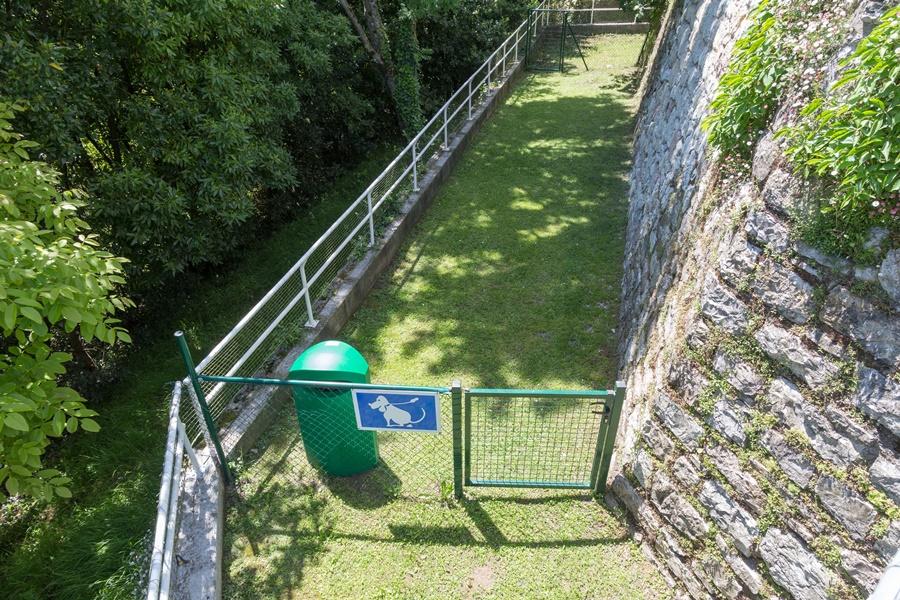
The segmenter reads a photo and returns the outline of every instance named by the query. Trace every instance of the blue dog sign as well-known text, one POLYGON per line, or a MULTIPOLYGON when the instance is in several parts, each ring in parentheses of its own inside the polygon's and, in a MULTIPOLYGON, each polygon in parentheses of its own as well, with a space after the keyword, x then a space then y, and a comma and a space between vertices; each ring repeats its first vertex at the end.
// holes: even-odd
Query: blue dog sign
POLYGON ((358 429, 364 430, 440 432, 439 393, 424 392, 377 390, 363 390, 353 389, 352 394, 358 429))

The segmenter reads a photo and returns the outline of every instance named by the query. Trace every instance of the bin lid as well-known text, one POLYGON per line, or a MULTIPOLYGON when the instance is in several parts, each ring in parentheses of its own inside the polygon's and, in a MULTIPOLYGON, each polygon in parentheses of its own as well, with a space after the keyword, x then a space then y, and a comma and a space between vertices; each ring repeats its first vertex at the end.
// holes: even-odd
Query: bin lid
POLYGON ((314 345, 307 349, 296 359, 291 368, 289 375, 290 379, 334 381, 364 383, 369 382, 369 367, 364 357, 353 347, 345 342, 334 340, 328 340, 314 345))

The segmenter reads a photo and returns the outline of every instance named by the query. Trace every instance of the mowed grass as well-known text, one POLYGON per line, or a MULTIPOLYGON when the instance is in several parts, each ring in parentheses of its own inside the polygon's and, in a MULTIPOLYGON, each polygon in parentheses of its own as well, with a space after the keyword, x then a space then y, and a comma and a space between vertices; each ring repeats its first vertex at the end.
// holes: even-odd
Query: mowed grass
POLYGON ((374 152, 365 162, 350 170, 298 217, 275 231, 262 232, 233 265, 201 277, 182 277, 183 287, 172 292, 170 302, 158 302, 166 308, 146 319, 147 325, 131 332, 135 348, 119 366, 119 382, 105 386, 105 398, 91 398, 103 430, 95 434, 76 433, 53 451, 50 461, 73 478, 73 500, 59 500, 47 507, 28 503, 4 506, 0 514, 0 596, 20 600, 131 598, 136 580, 144 575, 149 533, 154 524, 166 432, 165 418, 172 382, 185 374, 172 335, 177 328, 187 331, 196 357, 205 355, 333 222, 398 151, 390 146, 374 152))
MULTIPOLYGON (((344 330, 343 338, 367 356, 376 383, 447 385, 457 377, 468 387, 607 388, 613 384, 616 366, 615 336, 621 273, 634 98, 619 89, 640 49, 642 36, 618 35, 593 38, 588 51, 590 71, 529 75, 486 126, 401 253, 395 265, 344 330)), ((466 488, 466 500, 447 502, 451 479, 449 419, 441 436, 392 432, 381 447, 386 466, 354 478, 327 478, 306 463, 292 407, 288 405, 254 450, 239 462, 240 484, 230 498, 226 524, 226 598, 664 598, 670 594, 661 578, 630 538, 626 519, 580 491, 466 488)), ((515 416, 499 411, 492 418, 515 421, 515 416)))

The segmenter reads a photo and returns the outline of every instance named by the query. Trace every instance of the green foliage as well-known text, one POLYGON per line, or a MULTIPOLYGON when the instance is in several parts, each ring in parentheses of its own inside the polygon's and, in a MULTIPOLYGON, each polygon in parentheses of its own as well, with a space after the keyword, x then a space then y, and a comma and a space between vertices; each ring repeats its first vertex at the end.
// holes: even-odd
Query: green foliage
POLYGON ((855 255, 861 251, 868 229, 874 225, 892 226, 897 232, 900 207, 900 63, 900 6, 886 12, 878 26, 862 40, 853 54, 840 64, 845 70, 827 93, 818 95, 803 109, 799 123, 778 132, 790 140, 787 156, 807 176, 818 176, 825 184, 828 197, 820 206, 823 216, 809 224, 807 233, 824 244, 832 252, 855 255))
POLYGON ((430 117, 447 99, 526 16, 531 3, 527 0, 458 0, 451 3, 445 3, 417 19, 418 40, 422 51, 420 66, 423 112, 430 117))
POLYGON ((710 113, 701 124, 708 132, 710 143, 726 154, 748 159, 752 153, 754 142, 761 136, 775 111, 782 93, 782 83, 788 69, 786 57, 780 53, 779 40, 782 34, 770 0, 763 0, 750 16, 752 22, 742 37, 738 40, 726 73, 721 79, 717 93, 710 105, 710 113))
POLYGON ((121 275, 124 260, 100 249, 96 234, 91 234, 86 223, 77 216, 77 210, 84 205, 84 194, 77 191, 58 192, 59 174, 44 162, 31 160, 28 151, 37 146, 12 130, 13 113, 23 107, 0 102, 0 263, 0 325, 5 343, 0 353, 0 481, 9 495, 23 494, 49 499, 54 495, 70 498, 69 479, 58 470, 43 468, 42 459, 50 440, 81 429, 93 433, 101 428, 93 418, 97 413, 85 407, 85 400, 74 390, 56 383, 72 356, 56 350, 59 336, 82 336, 88 343, 95 338, 104 343, 131 342, 128 334, 111 315, 132 305, 129 300, 113 293, 116 287, 125 282, 121 275))
POLYGON ((622 9, 626 11, 633 12, 638 21, 648 21, 655 24, 664 12, 669 0, 620 0, 619 4, 622 9))
POLYGON ((393 32, 392 39, 393 60, 396 68, 396 88, 394 93, 397 113, 405 136, 410 139, 417 134, 424 124, 420 94, 419 61, 421 54, 416 34, 416 22, 411 12, 402 6, 400 11, 394 21, 392 28, 393 32))
POLYGON ((4 82, 3 94, 23 98, 32 111, 23 121, 23 132, 43 146, 49 161, 59 165, 66 184, 84 187, 93 195, 83 211, 108 246, 131 259, 144 289, 183 269, 223 261, 241 240, 253 219, 266 212, 268 198, 293 193, 299 172, 328 174, 320 159, 346 152, 365 135, 362 123, 372 106, 361 97, 360 54, 346 21, 306 0, 273 3, 265 0, 202 0, 186 3, 150 3, 140 0, 107 3, 96 0, 53 0, 38 4, 16 0, 7 3, 4 26, 8 37, 0 42, 0 77, 4 82))

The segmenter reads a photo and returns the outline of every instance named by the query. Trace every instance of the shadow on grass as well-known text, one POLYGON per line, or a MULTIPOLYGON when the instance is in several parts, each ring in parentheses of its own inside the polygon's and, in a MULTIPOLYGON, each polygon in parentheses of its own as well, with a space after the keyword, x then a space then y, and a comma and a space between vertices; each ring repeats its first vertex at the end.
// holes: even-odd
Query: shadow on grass
POLYGON ((506 105, 471 150, 419 229, 389 278, 359 312, 346 335, 366 356, 375 371, 399 352, 402 357, 435 356, 418 367, 433 378, 467 373, 483 386, 512 387, 527 382, 570 380, 594 387, 608 387, 616 374, 615 333, 622 267, 632 115, 621 94, 599 91, 592 96, 552 97, 540 78, 526 81, 511 104, 506 105), (403 319, 412 325, 398 333, 387 329, 403 319), (391 341, 391 348, 375 342, 380 336, 391 341))

